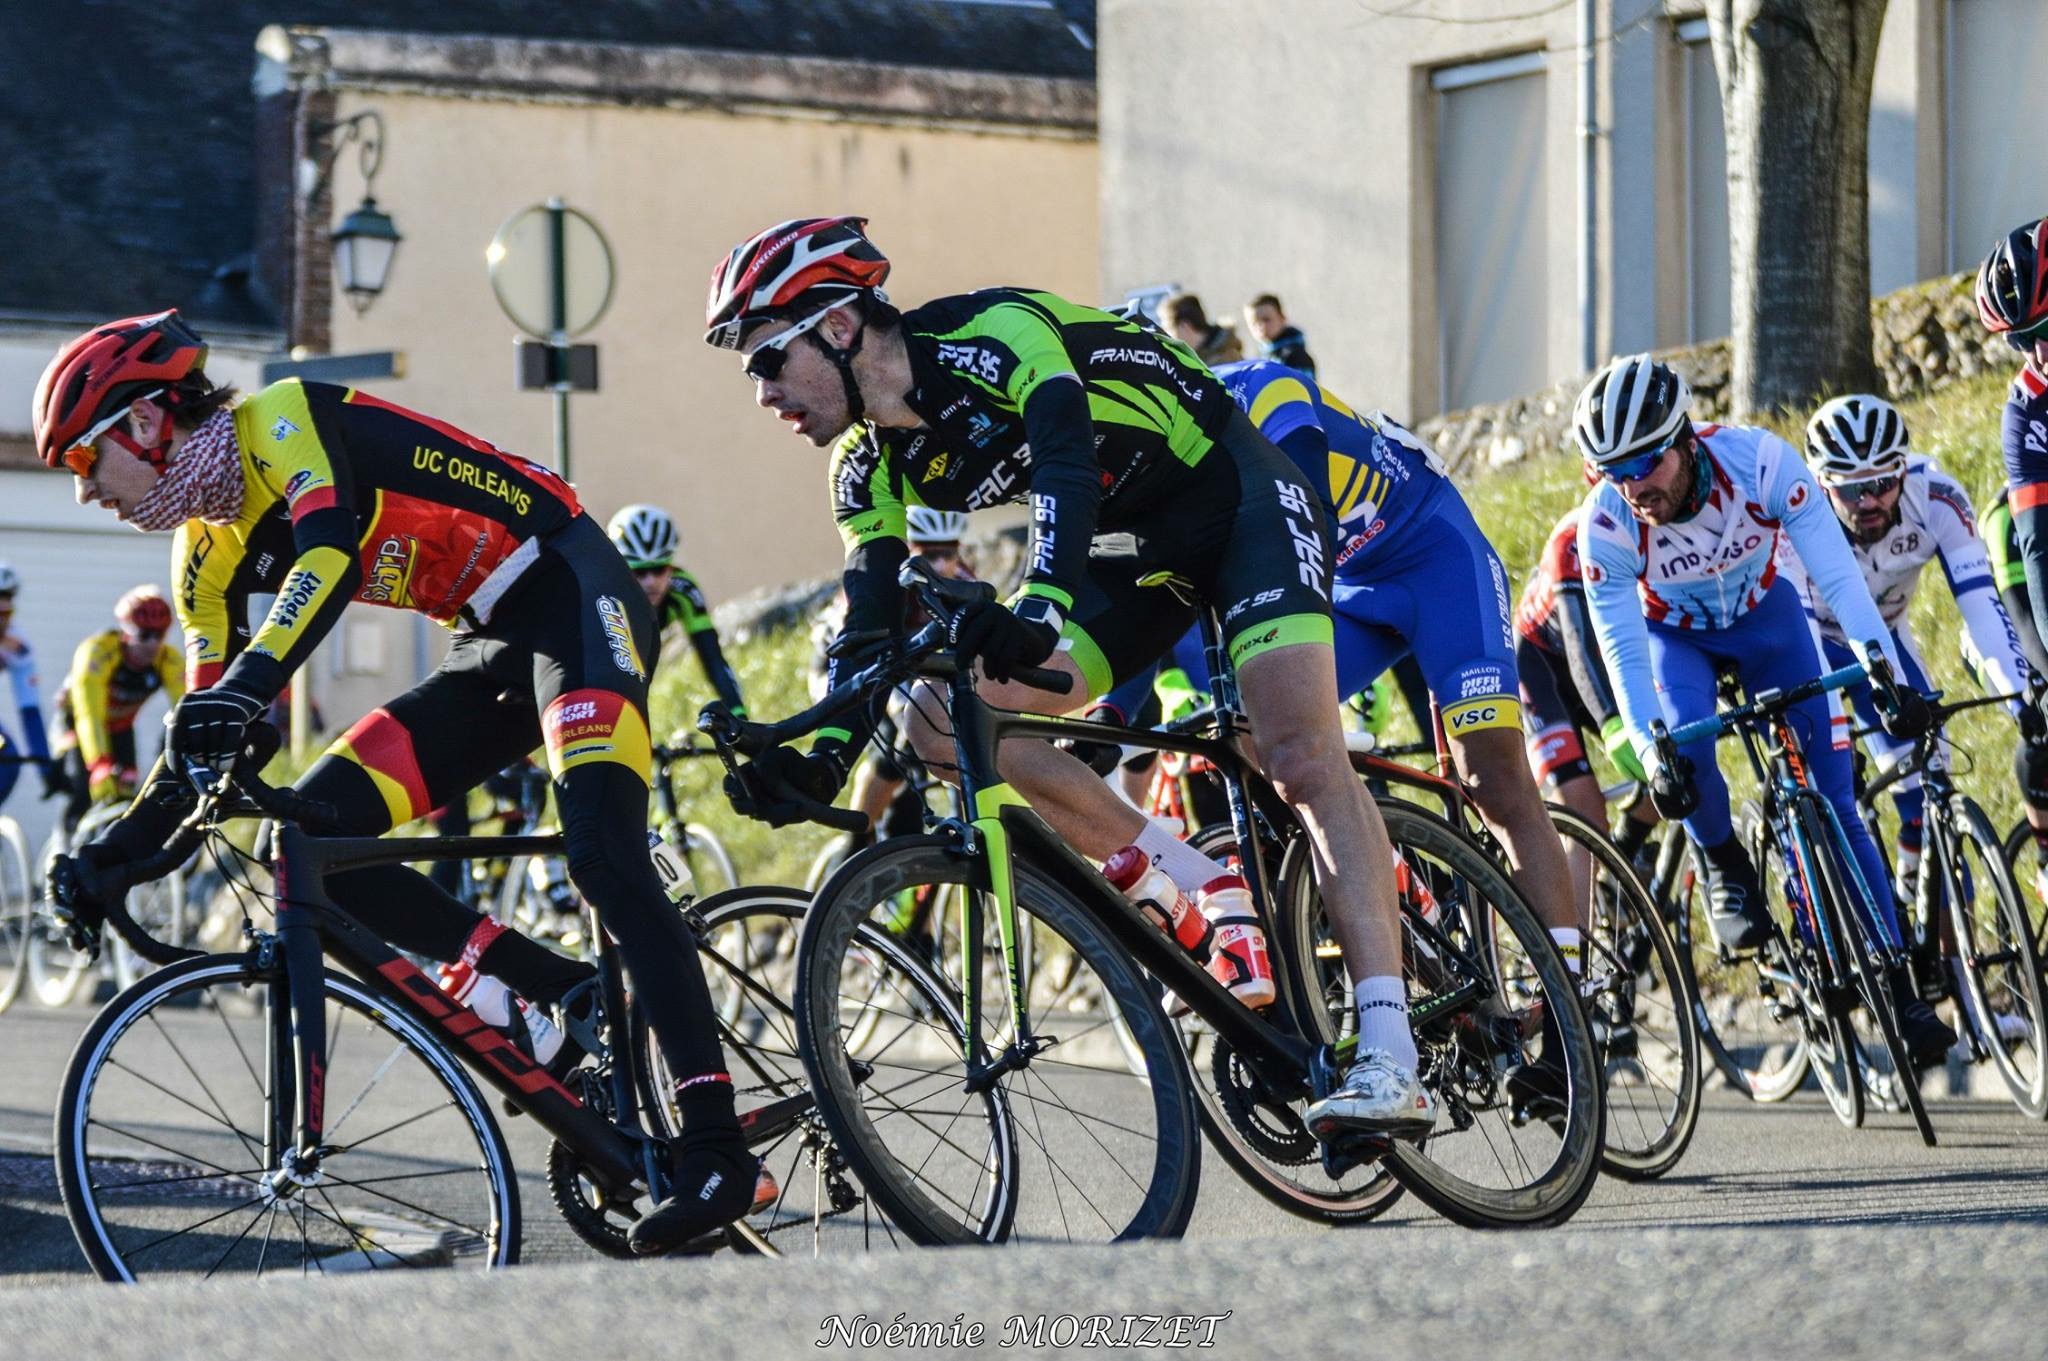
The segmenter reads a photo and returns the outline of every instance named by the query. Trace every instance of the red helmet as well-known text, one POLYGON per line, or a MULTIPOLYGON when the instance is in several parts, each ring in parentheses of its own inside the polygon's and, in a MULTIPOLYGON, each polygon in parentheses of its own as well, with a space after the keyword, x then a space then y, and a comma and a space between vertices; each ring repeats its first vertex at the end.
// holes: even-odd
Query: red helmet
POLYGON ((123 631, 128 634, 143 633, 165 634, 169 631, 172 621, 171 605, 154 585, 142 585, 132 589, 121 597, 115 608, 115 616, 123 631))
POLYGON ((835 297, 878 291, 890 272, 890 261, 864 236, 865 217, 837 217, 786 221, 739 244, 712 272, 707 303, 706 344, 735 350, 748 323, 775 319, 816 289, 820 306, 835 297))
POLYGON ((51 468, 59 467, 67 450, 92 441, 136 399, 156 396, 203 368, 208 348, 200 337, 174 310, 105 323, 67 343, 45 368, 33 398, 33 430, 38 456, 51 468))
POLYGON ((2027 331, 2048 320, 2048 217, 2012 230, 1985 258, 1977 275, 1976 300, 1981 321, 1992 334, 2007 334, 2027 331))

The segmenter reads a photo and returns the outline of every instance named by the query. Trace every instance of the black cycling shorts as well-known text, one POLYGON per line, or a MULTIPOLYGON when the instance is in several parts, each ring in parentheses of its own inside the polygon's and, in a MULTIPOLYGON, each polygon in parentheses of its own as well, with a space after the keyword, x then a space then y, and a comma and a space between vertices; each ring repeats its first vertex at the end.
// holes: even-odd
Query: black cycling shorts
POLYGON ((1095 699, 1157 661, 1191 626, 1203 601, 1218 610, 1234 666, 1263 652, 1299 643, 1331 644, 1330 592, 1331 546, 1322 500, 1286 455, 1265 438, 1241 411, 1235 411, 1208 455, 1183 478, 1170 506, 1121 531, 1098 534, 1092 543, 1088 568, 1063 631, 1062 648, 1070 651, 1095 699))

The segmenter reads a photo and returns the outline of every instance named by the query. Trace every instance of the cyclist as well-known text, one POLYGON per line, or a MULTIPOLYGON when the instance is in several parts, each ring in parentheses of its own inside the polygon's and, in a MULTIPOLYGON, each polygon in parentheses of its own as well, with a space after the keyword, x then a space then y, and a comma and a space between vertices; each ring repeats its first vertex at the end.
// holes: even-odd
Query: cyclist
MULTIPOLYGON (((1976 659, 1986 683, 2003 693, 2025 693, 2032 675, 2012 623, 2000 602, 1985 547, 1977 533, 1974 513, 1964 488, 1927 457, 1910 453, 1906 423, 1896 408, 1879 397, 1857 394, 1832 399, 1817 410, 1805 430, 1807 461, 1843 526, 1912 687, 1932 689, 1906 614, 1927 563, 1938 558, 1966 629, 1969 655, 1976 659)), ((1924 793, 1916 776, 1898 786, 1893 799, 1900 819, 1896 862, 1901 894, 1911 899, 1920 857, 1924 793)), ((1850 664, 1849 642, 1825 601, 1811 601, 1821 628, 1826 662, 1831 669, 1850 664)), ((1909 755, 1912 747, 1879 733, 1869 739, 1882 770, 1909 755)), ((1846 692, 1868 724, 1879 717, 1868 683, 1846 692)), ((2021 745, 2016 763, 2023 792, 2027 786, 2030 741, 2021 745)))
MULTIPOLYGON (((1816 630, 1794 582, 1778 579, 1780 539, 1786 539, 1863 662, 1869 644, 1902 676, 1894 645, 1836 519, 1823 508, 1824 496, 1794 449, 1763 428, 1692 423, 1685 380, 1646 354, 1616 359, 1592 379, 1574 404, 1573 431, 1582 455, 1599 480, 1584 502, 1578 539, 1591 615, 1628 735, 1661 815, 1683 822, 1706 870, 1712 932, 1728 950, 1756 950, 1771 932, 1757 872, 1732 825, 1728 795, 1709 740, 1688 745, 1668 767, 1658 758, 1650 727, 1660 717, 1674 727, 1715 712, 1717 665, 1732 665, 1751 693, 1815 679, 1824 671, 1816 630)), ((1834 809, 1880 917, 1899 940, 1887 867, 1855 803, 1846 719, 1833 693, 1810 698, 1789 711, 1812 783, 1834 809)), ((1916 1063, 1938 1062, 1956 1037, 1902 977, 1895 980, 1902 1029, 1916 1063)), ((1886 730, 1902 740, 1924 731, 1929 715, 1920 693, 1902 684, 1887 698, 1886 730)))
MULTIPOLYGON (((644 843, 649 789, 646 662, 656 639, 652 616, 620 557, 562 478, 445 423, 339 385, 283 380, 244 400, 205 377, 205 342, 173 311, 103 324, 63 346, 44 372, 33 402, 39 456, 77 476, 77 495, 145 531, 176 531, 174 558, 194 689, 173 710, 166 760, 128 814, 81 855, 80 877, 92 903, 124 889, 122 866, 159 845, 186 792, 177 762, 228 760, 243 749, 250 726, 352 600, 419 611, 455 630, 448 657, 424 682, 355 723, 296 786, 340 811, 332 832, 371 835, 423 815, 544 742, 574 883, 602 913, 673 1071, 685 1129, 674 1146, 675 1195, 635 1225, 635 1247, 660 1251, 745 1213, 757 1176, 738 1124, 695 942, 665 897, 644 843), (247 597, 258 590, 276 598, 253 632, 247 625, 247 597)), ((334 898, 399 947, 495 976, 532 1001, 557 1002, 589 977, 591 968, 477 917, 409 868, 385 867, 333 876, 334 898)))
POLYGON ((664 634, 671 625, 679 625, 696 654, 715 692, 735 713, 744 716, 745 709, 737 677, 723 652, 706 597, 693 576, 673 562, 680 542, 674 519, 655 505, 635 504, 622 507, 608 522, 607 533, 633 573, 655 615, 657 629, 664 634))
MULTIPOLYGON (((2036 677, 2048 677, 2048 655, 2034 621, 2030 592, 2009 505, 2009 490, 2002 487, 1982 518, 1980 528, 2001 603, 2015 631, 2021 651, 2036 677)), ((2022 742, 2015 755, 2016 773, 2021 785, 2025 815, 2031 830, 2036 855, 2034 883, 2036 895, 2048 902, 2048 743, 2040 740, 2041 727, 2048 724, 2048 716, 2036 723, 2022 713, 2022 742)), ((1975 657, 1970 658, 1974 671, 1982 669, 1975 657)))
MULTIPOLYGON (((0 561, 0 672, 5 672, 22 724, 27 760, 36 764, 41 772, 45 798, 65 792, 66 785, 51 759, 41 709, 39 682, 33 651, 25 638, 11 627, 20 585, 19 574, 8 564, 0 561)), ((0 726, 0 807, 4 807, 21 771, 21 751, 4 726, 0 726)))
MULTIPOLYGON (((1036 290, 1001 288, 942 298, 902 313, 880 291, 891 265, 864 235, 864 218, 787 221, 741 243, 712 271, 706 342, 741 354, 758 402, 817 448, 837 443, 829 477, 847 554, 848 627, 856 637, 897 624, 907 504, 962 510, 1029 498, 1030 532, 1025 585, 1013 605, 977 604, 960 613, 953 641, 962 663, 979 663, 990 702, 1006 708, 1064 713, 1150 663, 1187 630, 1195 606, 1140 582, 1171 577, 1219 606, 1268 775, 1301 816, 1314 844, 1317 876, 1358 991, 1361 1056, 1338 1090, 1309 1109, 1312 1128, 1352 1127, 1419 1137, 1433 1125, 1436 1105, 1416 1076, 1386 831, 1344 758, 1328 610, 1330 549, 1317 493, 1260 433, 1186 347, 1107 314, 1036 290), (1014 681, 1018 669, 1042 665, 1070 677, 1075 690, 1061 697, 1014 681)), ((1101 862, 1135 843, 1192 899, 1230 872, 1147 820, 1072 756, 1040 741, 1005 745, 1003 771, 1075 848, 1101 862)), ((759 800, 733 781, 739 810, 776 823, 801 816, 793 794, 828 802, 841 787, 858 730, 824 729, 808 753, 776 747, 751 763, 759 800)))
POLYGON ((1983 259, 1974 290, 1980 320, 1991 333, 2001 335, 2025 360, 2009 389, 2002 420, 2002 443, 2010 511, 2022 570, 2031 599, 2034 630, 2038 636, 2048 637, 2048 217, 2015 228, 1983 259))
POLYGON ((134 725, 138 710, 160 688, 175 706, 186 689, 177 651, 165 641, 172 624, 172 607, 155 586, 143 585, 126 592, 115 605, 116 627, 90 636, 79 644, 55 703, 59 733, 55 753, 61 758, 68 792, 62 823, 68 835, 92 805, 128 797, 135 790, 138 763, 134 725))
MULTIPOLYGON (((1586 753, 1585 733, 1595 732, 1620 773, 1646 786, 1647 778, 1630 746, 1588 613, 1579 548, 1579 510, 1575 507, 1556 523, 1515 609, 1516 657, 1529 764, 1539 781, 1557 800, 1600 826, 1606 823, 1605 799, 1586 753)), ((1641 851, 1658 818, 1648 798, 1638 797, 1627 811, 1616 844, 1631 859, 1641 851)), ((1575 861, 1575 872, 1591 873, 1575 861)))

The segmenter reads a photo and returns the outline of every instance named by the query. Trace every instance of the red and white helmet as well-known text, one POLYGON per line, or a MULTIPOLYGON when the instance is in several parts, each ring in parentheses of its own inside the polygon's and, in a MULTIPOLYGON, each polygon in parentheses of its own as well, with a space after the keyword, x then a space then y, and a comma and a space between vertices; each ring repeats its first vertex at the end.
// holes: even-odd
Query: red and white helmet
POLYGON ((758 234, 734 248, 712 272, 707 303, 706 344, 736 350, 747 325, 784 316, 801 301, 825 305, 838 298, 860 294, 879 294, 891 263, 864 235, 865 217, 838 217, 789 220, 758 234))
POLYGON ((2026 332, 2048 320, 2048 217, 2015 229, 1996 245, 1979 267, 1975 297, 1981 321, 1992 334, 2026 332))
POLYGON ((121 596, 115 607, 115 618, 125 634, 147 633, 162 634, 169 632, 172 622, 172 610, 170 604, 155 585, 140 585, 121 596))
POLYGON ((41 376, 33 398, 32 421, 37 453, 45 464, 55 469, 71 448, 92 442, 138 398, 157 397, 203 368, 208 351, 204 340, 173 310, 109 322, 74 338, 58 351, 41 376))

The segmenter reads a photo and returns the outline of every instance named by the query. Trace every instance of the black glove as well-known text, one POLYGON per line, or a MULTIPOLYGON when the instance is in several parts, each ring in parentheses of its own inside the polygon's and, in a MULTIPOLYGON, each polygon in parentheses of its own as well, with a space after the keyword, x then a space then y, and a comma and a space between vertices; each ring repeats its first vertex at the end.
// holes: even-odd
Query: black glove
POLYGON ((1932 715, 1925 698, 1915 689, 1902 685, 1893 690, 1890 704, 1880 713, 1880 724, 1884 731, 1895 739, 1907 741, 1916 739, 1927 733, 1932 715))
MULTIPOLYGON (((1113 774, 1122 759, 1123 751, 1121 745, 1113 742, 1099 742, 1076 738, 1060 738, 1053 745, 1079 759, 1099 776, 1106 778, 1113 774)), ((1086 722, 1125 726, 1126 720, 1118 710, 1107 704, 1097 704, 1089 710, 1085 717, 1086 722)))
POLYGON ((806 800, 830 805, 844 783, 845 771, 833 753, 818 750, 808 754, 780 745, 741 765, 739 774, 727 774, 723 790, 736 812, 777 827, 804 821, 806 814, 798 801, 806 800))
POLYGON ((95 841, 74 854, 54 856, 45 874, 57 920, 66 926, 70 948, 97 958, 103 934, 107 904, 123 897, 130 886, 121 857, 112 847, 95 841))
POLYGON ((1041 665, 1054 654, 1060 639, 1060 628, 1045 619, 1024 617, 994 601, 978 601, 965 607, 952 621, 949 638, 963 667, 979 659, 987 676, 997 681, 1010 682, 1019 668, 1041 665))
POLYGON ((1690 759, 1682 755, 1675 755, 1669 764, 1660 763, 1650 776, 1649 785, 1653 805, 1663 818, 1670 821, 1679 821, 1690 815, 1698 806, 1698 794, 1693 779, 1696 768, 1690 759))
POLYGON ((240 753, 250 725, 267 711, 269 702, 222 682, 208 689, 187 694, 170 717, 167 747, 172 756, 204 763, 240 753))
POLYGON ((38 763, 43 791, 41 797, 45 801, 66 796, 70 791, 69 783, 65 778, 58 762, 46 759, 38 763))

